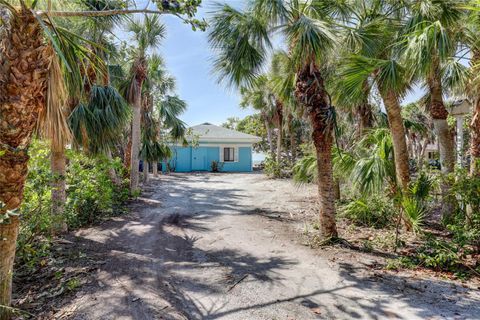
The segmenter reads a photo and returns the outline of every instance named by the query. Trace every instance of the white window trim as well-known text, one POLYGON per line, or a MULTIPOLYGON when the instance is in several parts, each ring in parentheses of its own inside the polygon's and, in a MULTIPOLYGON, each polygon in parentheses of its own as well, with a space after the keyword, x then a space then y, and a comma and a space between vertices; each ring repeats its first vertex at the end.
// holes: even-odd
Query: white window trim
POLYGON ((219 162, 224 163, 238 163, 239 161, 239 147, 236 145, 220 145, 219 148, 219 162), (225 162, 224 159, 224 148, 234 148, 234 161, 229 161, 225 162))

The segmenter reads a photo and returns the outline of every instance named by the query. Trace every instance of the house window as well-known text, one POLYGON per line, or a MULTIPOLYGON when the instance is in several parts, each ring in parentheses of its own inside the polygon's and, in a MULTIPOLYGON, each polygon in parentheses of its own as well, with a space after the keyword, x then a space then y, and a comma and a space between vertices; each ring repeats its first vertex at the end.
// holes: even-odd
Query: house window
POLYGON ((234 162, 235 156, 235 148, 231 147, 227 147, 225 148, 224 149, 224 162, 234 162))

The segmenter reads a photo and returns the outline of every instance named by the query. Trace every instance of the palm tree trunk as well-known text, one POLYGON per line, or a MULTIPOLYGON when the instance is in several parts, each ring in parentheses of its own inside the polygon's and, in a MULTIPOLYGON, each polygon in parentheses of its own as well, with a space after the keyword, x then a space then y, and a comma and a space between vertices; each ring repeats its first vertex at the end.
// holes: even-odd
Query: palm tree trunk
POLYGON ((154 177, 158 177, 158 162, 156 161, 152 163, 153 167, 153 169, 152 167, 154 177))
POLYGON ((12 285, 13 266, 16 246, 16 240, 18 235, 19 225, 19 221, 18 217, 12 217, 9 222, 0 224, 0 251, 2 254, 0 257, 0 320, 6 320, 10 319, 11 314, 9 310, 3 307, 3 306, 7 307, 11 305, 12 285))
POLYGON ((64 145, 59 148, 52 148, 51 155, 51 169, 53 177, 51 194, 52 204, 51 212, 53 217, 52 234, 59 234, 67 232, 68 228, 64 218, 64 211, 66 199, 66 158, 64 145))
POLYGON ((295 162, 296 158, 296 140, 295 131, 293 123, 293 116, 291 112, 289 112, 288 117, 288 123, 290 142, 290 158, 292 166, 295 162))
POLYGON ((132 147, 131 145, 130 164, 131 164, 130 171, 130 190, 132 193, 138 190, 139 184, 139 157, 140 147, 141 113, 141 95, 137 95, 134 102, 133 107, 133 115, 131 133, 132 147))
POLYGON ((150 165, 149 161, 144 160, 143 171, 143 179, 144 183, 148 183, 149 179, 149 169, 150 165))
POLYGON ((279 163, 281 160, 282 147, 283 137, 283 106, 281 102, 277 100, 276 105, 276 113, 278 132, 277 138, 277 142, 276 161, 279 163))
POLYGON ((292 130, 292 131, 290 134, 290 144, 291 150, 292 164, 294 164, 296 160, 297 156, 296 148, 297 148, 296 142, 296 138, 294 130, 292 130))
POLYGON ((366 101, 357 106, 357 116, 359 121, 358 130, 358 134, 360 137, 363 136, 364 132, 369 129, 373 126, 373 117, 372 108, 368 101, 366 101))
MULTIPOLYGON (((453 172, 455 164, 455 145, 453 132, 449 127, 447 122, 448 112, 444 106, 442 88, 438 64, 436 68, 428 80, 428 84, 430 93, 430 114, 433 122, 434 130, 438 142, 439 148, 441 170, 444 175, 446 175, 453 172)), ((443 217, 448 217, 453 213, 456 204, 455 198, 450 193, 451 183, 445 178, 441 185, 442 199, 442 204, 441 209, 443 217)))
POLYGON ((448 173, 453 172, 455 163, 455 147, 453 131, 449 127, 447 122, 448 112, 444 106, 441 80, 435 74, 428 79, 430 95, 430 114, 433 121, 434 129, 439 144, 440 160, 443 173, 447 174, 448 173))
POLYGON ((124 167, 128 173, 130 172, 131 164, 131 151, 132 145, 131 134, 129 134, 127 143, 125 147, 124 153, 123 164, 124 162, 124 167))
MULTIPOLYGON (((43 31, 37 20, 27 8, 22 7, 16 13, 12 15, 10 21, 4 21, 2 35, 0 39, 0 152, 4 154, 0 156, 0 200, 7 206, 0 211, 0 215, 4 215, 6 210, 16 210, 22 202, 24 185, 28 170, 27 166, 28 158, 27 149, 31 142, 31 137, 39 114, 45 106, 48 71, 53 53, 50 47, 44 42, 43 31)), ((10 307, 11 300, 13 265, 19 222, 17 217, 13 216, 6 221, 0 223, 0 305, 10 307)), ((0 320, 4 320, 10 318, 10 311, 5 308, 0 308, 0 320)))
POLYGON ((429 142, 426 138, 421 145, 421 148, 420 153, 418 159, 418 171, 420 172, 422 170, 425 163, 426 150, 429 142))
POLYGON ((278 127, 277 144, 276 157, 276 161, 279 162, 281 161, 282 143, 283 137, 283 131, 281 126, 278 127))
POLYGON ((408 156, 408 151, 406 141, 405 129, 404 127, 400 104, 397 95, 392 91, 390 91, 381 95, 384 102, 387 113, 389 125, 392 136, 396 173, 397 179, 403 193, 407 190, 410 179, 408 156))
POLYGON ((267 134, 267 140, 269 145, 269 149, 272 157, 273 158, 275 153, 273 143, 272 133, 272 129, 268 120, 265 116, 264 118, 264 121, 267 134))
POLYGON ((297 76, 296 88, 295 93, 297 100, 305 106, 312 126, 312 138, 316 149, 318 176, 319 212, 320 228, 321 236, 326 239, 331 238, 336 238, 338 235, 336 227, 334 185, 332 159, 333 129, 333 124, 328 122, 331 107, 324 84, 322 75, 316 66, 312 64, 306 66, 297 76))
MULTIPOLYGON (((470 176, 480 176, 480 91, 477 87, 477 95, 474 100, 474 107, 472 119, 470 125, 470 153, 471 157, 470 176)), ((477 65, 480 61, 480 50, 474 50, 472 56, 472 64, 477 65)))

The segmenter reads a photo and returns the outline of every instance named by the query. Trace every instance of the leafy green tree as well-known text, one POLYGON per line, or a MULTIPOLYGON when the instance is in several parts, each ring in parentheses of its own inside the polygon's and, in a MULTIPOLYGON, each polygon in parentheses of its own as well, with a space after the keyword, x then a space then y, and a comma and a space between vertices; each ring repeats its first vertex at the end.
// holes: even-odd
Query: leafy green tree
POLYGON ((251 107, 255 110, 260 112, 267 134, 267 138, 270 155, 275 159, 275 151, 273 139, 274 134, 273 133, 274 120, 276 111, 275 96, 268 84, 268 78, 265 74, 257 77, 252 85, 240 87, 240 91, 242 99, 239 106, 243 108, 251 107))
POLYGON ((267 131, 265 127, 264 122, 260 113, 255 113, 255 114, 247 116, 239 121, 235 130, 263 138, 261 142, 254 144, 253 148, 257 151, 265 153, 269 151, 269 146, 268 142, 267 131))

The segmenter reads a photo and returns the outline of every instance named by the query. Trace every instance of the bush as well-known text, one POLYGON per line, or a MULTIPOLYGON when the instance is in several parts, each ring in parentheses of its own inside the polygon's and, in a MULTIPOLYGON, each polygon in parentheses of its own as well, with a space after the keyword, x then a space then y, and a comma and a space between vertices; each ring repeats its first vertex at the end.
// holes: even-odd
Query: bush
POLYGON ((70 161, 67 173, 67 200, 65 213, 69 227, 75 228, 92 223, 105 216, 110 216, 120 203, 128 199, 128 191, 126 186, 116 186, 111 180, 109 174, 109 170, 113 168, 119 170, 122 166, 119 160, 111 161, 104 157, 90 158, 78 152, 71 151, 67 154, 70 161))
POLYGON ((217 161, 212 161, 211 164, 211 172, 219 172, 221 171, 223 167, 223 163, 221 163, 217 161))
POLYGON ((267 156, 264 162, 264 171, 267 176, 274 178, 283 178, 290 177, 291 175, 291 169, 289 164, 284 161, 279 162, 269 156, 267 156))
POLYGON ((370 227, 379 228, 390 226, 394 220, 395 212, 393 205, 389 200, 383 197, 375 196, 353 200, 339 207, 339 215, 347 218, 356 224, 370 227))
POLYGON ((418 249, 415 257, 418 261, 418 264, 430 268, 440 271, 455 271, 461 262, 461 248, 453 243, 438 239, 428 235, 427 241, 418 249))
MULTIPOLYGON (((89 157, 77 151, 70 150, 66 152, 68 164, 66 178, 66 187, 67 198, 65 206, 65 219, 69 228, 77 228, 93 222, 103 217, 113 215, 120 204, 128 199, 128 183, 124 183, 120 186, 114 185, 110 179, 109 170, 114 167, 121 177, 123 168, 119 159, 111 161, 104 157, 89 157)), ((43 258, 49 256, 51 232, 54 221, 51 212, 51 184, 53 177, 50 168, 50 157, 49 144, 41 141, 35 141, 30 148, 29 172, 24 189, 24 199, 20 208, 21 227, 18 240, 17 257, 25 265, 32 267, 41 262, 43 258)))

